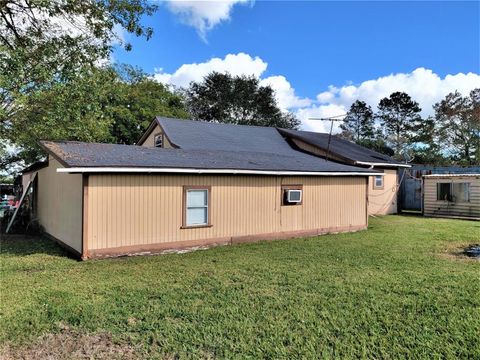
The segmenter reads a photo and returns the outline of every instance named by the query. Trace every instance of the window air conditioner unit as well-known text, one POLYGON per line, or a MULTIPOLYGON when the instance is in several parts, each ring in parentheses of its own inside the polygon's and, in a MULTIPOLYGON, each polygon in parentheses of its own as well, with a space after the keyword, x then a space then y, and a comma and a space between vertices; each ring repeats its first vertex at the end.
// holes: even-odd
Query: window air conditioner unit
POLYGON ((302 190, 287 190, 287 202, 290 203, 300 203, 302 200, 302 190))

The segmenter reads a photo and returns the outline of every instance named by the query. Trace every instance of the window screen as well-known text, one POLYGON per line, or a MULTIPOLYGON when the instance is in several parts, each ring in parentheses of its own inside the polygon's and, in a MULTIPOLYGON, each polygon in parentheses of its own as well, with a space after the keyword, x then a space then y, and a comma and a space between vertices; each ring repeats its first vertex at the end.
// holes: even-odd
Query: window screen
POLYGON ((208 189, 196 189, 194 190, 187 190, 186 195, 186 226, 207 225, 208 223, 208 189))

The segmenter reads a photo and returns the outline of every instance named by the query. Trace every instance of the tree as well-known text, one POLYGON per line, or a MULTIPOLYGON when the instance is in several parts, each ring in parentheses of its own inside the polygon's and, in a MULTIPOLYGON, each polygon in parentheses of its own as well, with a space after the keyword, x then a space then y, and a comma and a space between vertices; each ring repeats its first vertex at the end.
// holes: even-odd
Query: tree
POLYGON ((133 144, 140 138, 152 121, 155 116, 162 116, 180 118, 187 118, 189 115, 185 108, 183 97, 180 93, 171 91, 164 85, 154 80, 146 74, 136 69, 126 66, 119 69, 117 67, 117 74, 121 77, 121 81, 117 81, 115 85, 111 90, 111 96, 107 111, 113 120, 111 131, 114 143, 133 144))
POLYGON ((442 143, 444 152, 451 156, 453 160, 463 164, 480 164, 480 87, 471 91, 469 96, 464 97, 457 91, 449 94, 441 101, 434 105, 435 114, 435 118, 438 124, 438 139, 442 143))
POLYGON ((287 128, 298 128, 300 121, 291 113, 281 111, 276 101, 274 90, 269 86, 260 86, 259 79, 252 76, 233 76, 227 73, 212 72, 205 77, 202 82, 192 82, 189 88, 185 91, 187 107, 193 118, 199 120, 247 125, 269 126, 287 128))
POLYGON ((106 113, 105 109, 109 101, 111 85, 115 80, 115 75, 113 71, 93 68, 86 69, 73 80, 58 82, 45 89, 39 89, 30 93, 28 97, 23 97, 17 100, 17 110, 15 118, 5 135, 19 150, 18 156, 27 163, 31 163, 39 159, 42 155, 37 142, 44 139, 53 140, 103 141, 113 141, 109 131, 114 120, 106 113))
MULTIPOLYGON (((142 25, 140 21, 142 16, 151 14, 158 8, 147 0, 89 0, 81 1, 59 0, 7 0, 0 3, 0 142, 13 137, 12 131, 21 127, 25 112, 25 106, 31 105, 34 99, 46 95, 45 91, 50 91, 51 95, 60 92, 64 95, 66 84, 73 84, 78 76, 81 83, 86 80, 81 78, 89 71, 96 72, 94 68, 107 59, 114 45, 119 43, 129 50, 131 46, 122 40, 118 32, 123 31, 148 38, 152 36, 152 29, 142 25)), ((85 98, 94 97, 94 93, 80 95, 85 98)), ((76 101, 73 96, 70 101, 76 101)))
POLYGON ((124 42, 119 34, 120 29, 139 36, 151 37, 152 29, 141 24, 140 20, 143 15, 150 15, 158 8, 145 0, 90 0, 80 1, 58 0, 47 1, 41 0, 7 0, 0 3, 0 27, 1 73, 7 75, 7 91, 24 91, 57 79, 69 77, 85 65, 91 65, 108 57, 114 44, 119 43, 129 50, 132 45, 124 42))
POLYGON ((16 115, 16 119, 8 133, 9 139, 20 150, 17 158, 12 160, 22 160, 27 163, 31 163, 42 157, 42 152, 37 143, 40 139, 57 140, 69 140, 134 144, 149 125, 155 115, 181 117, 187 116, 182 97, 178 94, 172 92, 165 86, 153 80, 141 71, 127 66, 116 67, 96 68, 86 69, 73 80, 60 82, 44 90, 38 90, 23 100, 16 115))
POLYGON ((357 143, 368 140, 372 140, 374 136, 374 115, 371 107, 364 102, 357 99, 351 106, 340 127, 342 130, 342 136, 351 140, 357 143))
POLYGON ((412 100, 410 96, 403 92, 394 92, 387 98, 381 99, 378 106, 377 118, 379 118, 388 144, 394 148, 396 158, 401 158, 401 154, 414 140, 415 132, 418 128, 421 121, 420 113, 421 109, 416 101, 412 100))

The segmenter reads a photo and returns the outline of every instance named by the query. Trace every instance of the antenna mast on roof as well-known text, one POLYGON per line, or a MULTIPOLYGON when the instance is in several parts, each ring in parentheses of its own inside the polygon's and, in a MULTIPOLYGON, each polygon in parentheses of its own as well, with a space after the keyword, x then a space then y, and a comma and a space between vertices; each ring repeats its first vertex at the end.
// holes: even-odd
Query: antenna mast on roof
POLYGON ((328 140, 327 149, 325 157, 325 160, 328 161, 329 152, 331 140, 332 133, 334 120, 335 121, 343 121, 344 117, 348 114, 340 114, 342 115, 330 116, 332 117, 318 118, 308 118, 308 120, 316 120, 327 121, 331 121, 331 123, 329 135, 328 140))

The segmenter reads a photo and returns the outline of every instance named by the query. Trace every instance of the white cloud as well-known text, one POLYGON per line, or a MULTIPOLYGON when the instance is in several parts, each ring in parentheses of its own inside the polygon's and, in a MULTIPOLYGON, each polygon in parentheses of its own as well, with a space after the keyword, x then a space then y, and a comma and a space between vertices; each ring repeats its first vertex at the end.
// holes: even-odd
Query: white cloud
MULTIPOLYGON (((447 94, 456 90, 465 96, 473 89, 480 87, 480 74, 468 73, 449 74, 442 78, 431 70, 423 68, 418 68, 410 73, 398 73, 365 81, 358 85, 349 84, 341 87, 329 86, 327 91, 322 92, 317 95, 317 102, 308 107, 296 110, 296 114, 302 122, 302 127, 306 130, 325 132, 329 131, 329 121, 308 120, 312 117, 327 117, 340 115, 346 113, 353 102, 358 99, 367 102, 374 110, 381 99, 396 91, 402 91, 407 93, 420 104, 423 116, 433 115, 433 105, 443 99, 447 94)), ((335 122, 333 132, 339 132, 339 122, 335 122)))
MULTIPOLYGON (((346 113, 346 108, 342 105, 330 104, 326 104, 320 105, 314 104, 310 106, 298 109, 295 112, 296 116, 301 120, 301 124, 302 130, 312 131, 317 132, 329 132, 330 130, 331 122, 329 121, 318 120, 320 118, 325 118, 337 116, 346 113), (312 118, 316 118, 317 120, 311 119, 312 118)), ((339 126, 340 122, 334 120, 332 132, 336 133, 340 131, 339 126)))
POLYGON ((165 0, 167 7, 172 13, 178 16, 181 21, 187 25, 194 27, 197 31, 200 37, 206 42, 206 33, 217 25, 222 22, 230 20, 230 16, 233 8, 236 4, 252 4, 253 2, 249 0, 217 0, 213 1, 193 0, 165 0))
POLYGON ((284 110, 308 106, 311 104, 311 100, 306 98, 301 98, 295 94, 295 90, 284 76, 272 76, 262 79, 261 78, 269 64, 258 57, 253 57, 244 53, 229 54, 223 58, 213 58, 205 62, 201 63, 184 64, 172 73, 167 73, 160 69, 154 74, 154 78, 160 82, 177 87, 187 87, 191 81, 200 81, 208 74, 213 71, 222 72, 227 72, 233 75, 252 75, 261 79, 260 83, 263 86, 270 85, 275 91, 280 108, 284 110))
POLYGON ((271 76, 261 80, 260 85, 265 86, 270 85, 275 91, 276 95, 279 105, 282 110, 286 110, 294 108, 309 106, 312 102, 309 98, 300 98, 295 94, 295 90, 290 83, 284 76, 279 75, 277 76, 271 76))
POLYGON ((393 92, 398 91, 402 91, 407 93, 421 105, 423 115, 431 115, 433 112, 432 105, 444 98, 449 93, 456 90, 465 95, 476 87, 480 87, 480 75, 473 73, 460 73, 453 75, 448 75, 443 78, 429 69, 422 68, 418 68, 410 73, 398 73, 363 82, 357 86, 353 85, 348 85, 338 88, 334 86, 330 86, 328 90, 319 94, 316 99, 322 104, 335 104, 347 108, 357 99, 365 101, 374 108, 382 98, 387 97, 393 92))
MULTIPOLYGON (((294 112, 301 121, 303 129, 322 132, 329 131, 330 122, 318 120, 308 120, 312 117, 330 117, 345 114, 352 103, 357 99, 365 101, 375 109, 380 99, 387 97, 394 91, 404 91, 420 104, 423 110, 422 115, 427 116, 433 114, 432 106, 443 98, 449 93, 457 90, 465 96, 474 88, 480 87, 480 74, 472 73, 449 74, 442 78, 430 69, 418 68, 410 73, 396 73, 363 82, 357 85, 348 83, 339 87, 331 85, 324 91, 318 94, 315 101, 308 98, 300 97, 284 75, 275 75, 263 77, 269 64, 259 57, 253 57, 246 53, 227 54, 224 58, 214 58, 202 63, 184 64, 172 73, 166 73, 160 69, 153 77, 163 83, 180 87, 187 87, 191 81, 201 81, 205 75, 213 71, 228 72, 234 75, 253 75, 261 79, 260 85, 270 85, 275 91, 280 108, 294 112)), ((337 121, 334 125, 334 132, 339 132, 337 121)))
POLYGON ((214 58, 202 63, 185 64, 181 66, 173 73, 164 73, 161 68, 154 74, 154 78, 158 81, 163 83, 180 87, 187 87, 191 81, 200 81, 209 73, 213 71, 222 72, 228 72, 233 75, 253 75, 258 78, 266 69, 268 64, 258 57, 254 58, 247 54, 243 53, 237 54, 227 54, 224 59, 218 58, 214 58))

